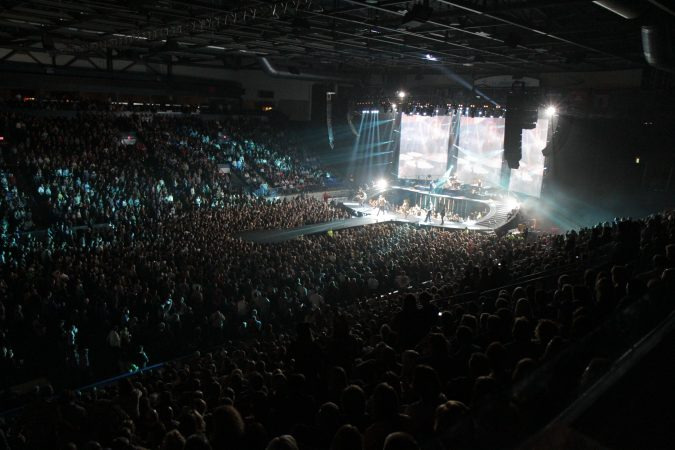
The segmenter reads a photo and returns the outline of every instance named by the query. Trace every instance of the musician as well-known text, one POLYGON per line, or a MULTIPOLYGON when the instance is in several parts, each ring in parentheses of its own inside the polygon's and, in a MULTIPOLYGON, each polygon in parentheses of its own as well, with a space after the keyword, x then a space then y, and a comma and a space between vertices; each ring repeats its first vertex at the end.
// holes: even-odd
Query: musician
POLYGON ((437 213, 440 215, 441 219, 441 225, 444 225, 444 220, 446 212, 445 209, 445 204, 444 206, 443 202, 439 202, 439 203, 437 206, 437 213))
POLYGON ((357 201, 358 201, 360 206, 363 207, 366 198, 366 194, 363 188, 359 188, 358 192, 356 196, 357 201))
POLYGON ((404 214, 405 218, 407 218, 409 213, 410 208, 410 204, 408 198, 404 199, 401 209, 404 214))
POLYGON ((381 213, 386 214, 385 208, 386 206, 386 200, 383 195, 380 195, 377 203, 378 211, 376 215, 379 216, 380 212, 383 212, 381 213))
POLYGON ((426 222, 425 223, 433 220, 431 220, 433 209, 433 205, 430 200, 427 212, 424 222, 426 222))

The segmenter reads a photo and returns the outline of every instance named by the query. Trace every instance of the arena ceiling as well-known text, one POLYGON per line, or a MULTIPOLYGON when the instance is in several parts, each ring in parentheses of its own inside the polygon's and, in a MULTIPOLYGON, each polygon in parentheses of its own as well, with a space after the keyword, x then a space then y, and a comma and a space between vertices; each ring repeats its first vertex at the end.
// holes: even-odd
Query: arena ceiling
MULTIPOLYGON (((1 0, 0 5, 0 47, 9 50, 0 60, 9 60, 16 54, 49 53, 55 62, 58 55, 70 55, 76 59, 106 58, 200 66, 239 68, 260 67, 262 57, 285 69, 330 73, 389 72, 429 72, 443 66, 457 73, 480 75, 507 73, 535 74, 544 72, 613 70, 645 66, 640 37, 640 19, 627 19, 588 0, 463 0, 459 1, 339 0, 230 1, 222 0, 1 0)), ((672 18, 662 1, 629 1, 642 17, 647 13, 672 18)), ((45 64, 43 59, 33 58, 36 63, 45 64)))

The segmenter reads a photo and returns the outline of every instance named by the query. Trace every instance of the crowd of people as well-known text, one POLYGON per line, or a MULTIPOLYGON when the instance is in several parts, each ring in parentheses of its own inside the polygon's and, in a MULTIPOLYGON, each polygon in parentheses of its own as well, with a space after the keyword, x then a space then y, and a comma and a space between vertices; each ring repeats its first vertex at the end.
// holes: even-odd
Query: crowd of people
MULTIPOLYGON (((266 139, 253 124, 226 125, 166 117, 109 117, 65 119, 5 116, 21 138, 3 155, 4 227, 0 268, 0 384, 10 386, 43 377, 24 409, 0 424, 0 448, 21 449, 304 449, 359 450, 507 448, 516 444, 560 403, 543 404, 514 396, 512 391, 572 347, 586 346, 564 373, 569 392, 578 392, 607 367, 607 352, 586 344, 589 335, 625 308, 640 308, 639 318, 650 327, 672 310, 675 293, 675 214, 665 213, 638 220, 624 219, 561 235, 504 236, 385 223, 313 235, 274 244, 260 244, 240 239, 240 230, 293 227, 343 218, 345 213, 331 204, 305 196, 272 202, 237 191, 218 165, 231 164, 233 175, 246 172, 278 185, 288 167, 294 167, 295 153, 265 152, 266 139), (90 390, 75 388, 122 372, 132 375, 90 390), (534 273, 554 274, 555 283, 550 287, 525 280, 534 273), (120 145, 117 132, 132 129, 138 136, 134 145, 120 145), (46 233, 19 233, 30 221, 50 225, 46 233)), ((5 389, 1 403, 11 405, 21 400, 5 389)))
POLYGON ((118 221, 135 221, 147 213, 161 216, 185 209, 222 206, 232 194, 284 194, 321 189, 323 177, 316 160, 304 158, 302 151, 293 139, 260 119, 244 118, 209 122, 192 116, 83 114, 75 117, 38 116, 3 112, 0 116, 0 129, 7 130, 1 148, 2 189, 6 193, 1 206, 6 229, 25 231, 61 223, 67 226, 88 225, 118 221))
POLYGON ((259 209, 242 205, 232 210, 196 210, 162 221, 118 225, 113 229, 53 235, 48 242, 32 241, 11 251, 5 277, 3 306, 3 382, 11 385, 11 375, 37 375, 49 366, 55 379, 64 372, 72 383, 144 367, 148 363, 230 342, 220 348, 92 392, 54 402, 48 387, 40 391, 34 407, 50 417, 49 427, 29 421, 36 411, 30 408, 6 433, 17 448, 39 448, 56 438, 88 449, 89 440, 113 447, 182 448, 265 448, 271 436, 288 434, 300 448, 388 448, 384 442, 391 433, 402 432, 420 448, 493 447, 498 442, 514 443, 520 437, 518 408, 500 397, 498 416, 471 415, 483 396, 493 397, 571 344, 577 342, 621 305, 640 302, 662 309, 672 295, 675 258, 673 243, 674 218, 658 216, 644 222, 627 222, 557 237, 549 235, 527 243, 520 238, 416 228, 410 225, 380 224, 303 238, 272 245, 255 244, 234 237, 238 222, 229 219, 237 211, 252 214, 259 209), (597 251, 611 251, 613 262, 639 261, 652 255, 653 267, 640 273, 618 264, 610 271, 589 272, 573 286, 571 277, 561 277, 556 290, 508 289, 474 303, 441 303, 455 294, 498 287, 527 274, 588 260, 597 251), (472 417, 473 429, 453 430, 458 417, 472 417), (378 295, 394 289, 401 294, 379 299, 378 295), (350 444, 338 444, 349 428, 350 444), (416 293, 404 293, 410 285, 421 286, 416 293))

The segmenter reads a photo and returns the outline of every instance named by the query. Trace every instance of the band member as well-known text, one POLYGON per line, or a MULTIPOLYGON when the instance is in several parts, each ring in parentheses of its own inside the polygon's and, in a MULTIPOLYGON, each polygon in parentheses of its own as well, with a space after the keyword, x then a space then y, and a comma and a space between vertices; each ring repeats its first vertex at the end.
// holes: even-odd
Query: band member
POLYGON ((424 222, 432 221, 431 218, 433 210, 433 204, 430 202, 424 222))
POLYGON ((441 219, 441 225, 444 225, 444 220, 446 212, 445 209, 445 204, 444 206, 443 202, 439 202, 438 206, 437 207, 437 213, 440 215, 441 219))
POLYGON ((366 199, 366 195, 365 191, 361 188, 359 188, 356 198, 360 206, 363 207, 364 204, 366 199))
POLYGON ((386 201, 383 195, 380 195, 378 199, 377 205, 378 207, 378 211, 376 215, 379 216, 380 212, 381 212, 384 214, 386 214, 385 207, 386 205, 386 201))
POLYGON ((408 199, 406 197, 403 202, 402 208, 401 208, 403 213, 404 213, 405 218, 407 218, 409 213, 410 208, 410 204, 408 199))

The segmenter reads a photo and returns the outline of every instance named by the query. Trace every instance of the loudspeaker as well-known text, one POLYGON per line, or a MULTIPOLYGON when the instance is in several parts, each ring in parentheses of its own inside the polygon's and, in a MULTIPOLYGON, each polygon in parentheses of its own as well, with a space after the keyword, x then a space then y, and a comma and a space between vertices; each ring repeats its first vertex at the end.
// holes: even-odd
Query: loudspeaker
POLYGON ((513 120, 509 121, 508 116, 505 122, 504 145, 504 158, 507 163, 509 168, 514 169, 519 169, 519 162, 522 157, 522 129, 519 123, 513 120))
POLYGON ((675 59, 673 49, 673 44, 671 34, 667 28, 663 26, 653 25, 644 25, 641 29, 641 33, 643 52, 646 62, 653 67, 670 72, 675 72, 675 59))

